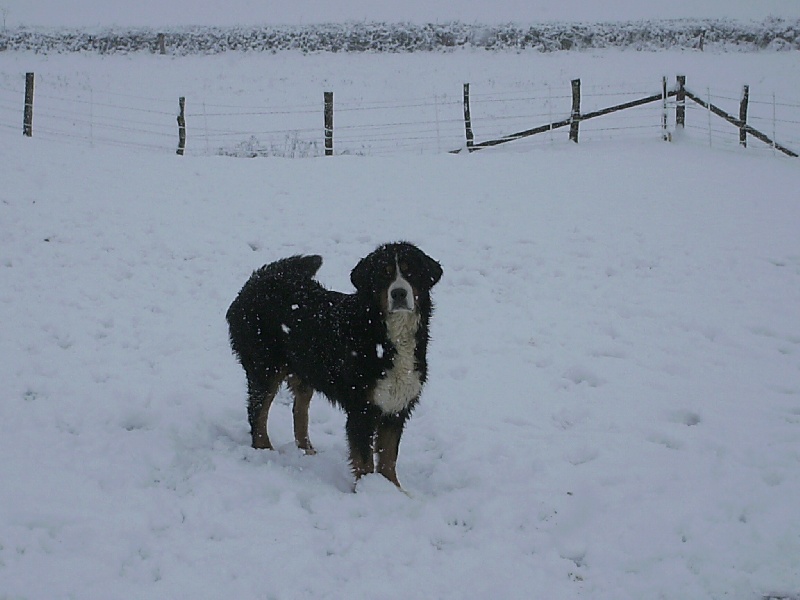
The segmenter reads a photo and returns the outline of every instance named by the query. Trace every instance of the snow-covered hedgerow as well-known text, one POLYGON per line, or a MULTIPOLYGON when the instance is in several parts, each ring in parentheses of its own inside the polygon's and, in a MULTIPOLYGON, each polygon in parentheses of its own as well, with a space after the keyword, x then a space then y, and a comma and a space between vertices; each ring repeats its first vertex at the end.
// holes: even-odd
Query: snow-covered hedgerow
POLYGON ((491 26, 458 22, 429 24, 357 22, 294 26, 212 27, 176 28, 165 30, 116 28, 91 31, 78 30, 18 28, 0 32, 0 51, 31 51, 39 53, 91 52, 98 53, 163 52, 174 55, 213 54, 229 51, 272 52, 292 50, 306 52, 392 52, 445 51, 458 47, 473 47, 491 50, 536 50, 546 52, 565 50, 617 47, 641 50, 657 50, 669 48, 743 50, 800 50, 800 20, 768 19, 764 21, 747 23, 727 20, 665 20, 612 23, 564 23, 525 25, 511 24, 491 26))

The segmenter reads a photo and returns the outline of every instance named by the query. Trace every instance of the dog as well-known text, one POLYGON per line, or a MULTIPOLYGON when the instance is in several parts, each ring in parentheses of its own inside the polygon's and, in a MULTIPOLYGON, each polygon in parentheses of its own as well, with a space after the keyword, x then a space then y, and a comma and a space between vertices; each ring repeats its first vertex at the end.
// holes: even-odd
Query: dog
POLYGON ((345 411, 349 459, 355 481, 376 470, 375 456, 377 452, 377 471, 402 490, 396 472, 399 444, 406 422, 417 404, 427 377, 427 350, 429 339, 429 325, 433 310, 430 291, 444 273, 440 264, 411 243, 398 242, 381 245, 352 268, 350 279, 356 291, 351 294, 328 290, 313 278, 323 262, 320 255, 297 255, 263 266, 251 275, 226 313, 232 349, 245 371, 248 391, 248 415, 253 449, 272 449, 267 430, 269 407, 284 380, 294 397, 293 414, 294 435, 297 446, 308 454, 316 453, 308 437, 308 409, 314 391, 321 393, 345 411))

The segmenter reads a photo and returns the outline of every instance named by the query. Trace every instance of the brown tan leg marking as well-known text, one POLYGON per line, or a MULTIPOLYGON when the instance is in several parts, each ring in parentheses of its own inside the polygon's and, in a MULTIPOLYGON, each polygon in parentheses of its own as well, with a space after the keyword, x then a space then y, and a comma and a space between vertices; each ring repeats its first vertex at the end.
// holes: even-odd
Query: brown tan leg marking
POLYGON ((398 455, 400 438, 402 433, 402 427, 395 424, 388 424, 381 423, 378 427, 376 444, 378 457, 378 472, 398 487, 402 489, 396 474, 396 464, 398 455))
POLYGON ((273 449, 268 434, 268 417, 270 408, 276 394, 283 380, 283 375, 281 374, 270 379, 267 390, 263 394, 261 401, 254 409, 254 418, 251 425, 252 443, 252 447, 256 449, 273 449))
POLYGON ((252 447, 255 449, 273 449, 267 431, 267 418, 270 405, 265 402, 257 416, 256 425, 252 434, 252 447))
POLYGON ((288 385, 294 397, 293 410, 293 415, 294 433, 297 446, 309 455, 317 454, 310 441, 308 430, 308 417, 309 407, 313 394, 313 389, 298 378, 294 376, 289 376, 288 381, 288 385))

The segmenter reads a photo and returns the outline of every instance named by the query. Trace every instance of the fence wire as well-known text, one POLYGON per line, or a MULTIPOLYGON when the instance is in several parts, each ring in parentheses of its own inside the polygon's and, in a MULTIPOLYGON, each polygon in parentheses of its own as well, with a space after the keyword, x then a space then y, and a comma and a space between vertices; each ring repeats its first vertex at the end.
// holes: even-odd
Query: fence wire
MULTIPOLYGON (((36 82, 33 129, 36 138, 68 143, 132 148, 140 151, 174 153, 178 142, 178 99, 93 89, 85 81, 71 85, 46 79, 36 82)), ((465 146, 465 130, 462 89, 444 93, 404 98, 362 100, 336 97, 334 112, 334 149, 336 154, 379 155, 444 153, 465 146)), ((186 110, 187 154, 202 155, 311 157, 324 155, 322 92, 319 102, 234 104, 189 97, 186 110)), ((470 97, 472 128, 476 144, 570 118, 572 92, 568 82, 557 85, 544 84, 503 90, 474 90, 470 97)), ((580 122, 580 143, 612 139, 657 139, 675 131, 676 100, 672 96, 667 101, 668 129, 662 129, 663 103, 659 101, 580 122)), ((800 100, 750 91, 747 123, 792 149, 800 150, 800 100)), ((652 82, 633 82, 627 91, 601 85, 583 84, 581 92, 581 115, 662 92, 659 79, 652 82)), ((708 113, 708 109, 686 100, 686 128, 696 133, 695 139, 707 139, 712 146, 739 148, 739 129, 708 113)), ((18 87, 0 83, 0 130, 22 132, 23 76, 18 87)), ((738 117, 741 90, 706 90, 697 95, 738 117)), ((568 127, 526 139, 525 146, 568 142, 568 127)), ((748 136, 748 148, 772 150, 769 146, 748 136)), ((514 146, 524 144, 517 140, 502 147, 514 146)))

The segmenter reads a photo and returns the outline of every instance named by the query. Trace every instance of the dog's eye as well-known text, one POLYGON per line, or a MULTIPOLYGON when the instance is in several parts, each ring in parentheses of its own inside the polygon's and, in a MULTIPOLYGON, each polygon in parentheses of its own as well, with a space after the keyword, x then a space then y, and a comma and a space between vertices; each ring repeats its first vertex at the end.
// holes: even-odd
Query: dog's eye
POLYGON ((385 271, 387 275, 391 275, 393 271, 393 267, 390 265, 386 265, 385 267, 385 271))
POLYGON ((408 263, 406 262, 401 262, 399 266, 400 266, 401 271, 407 272, 408 270, 408 263))

